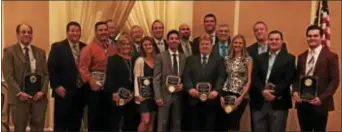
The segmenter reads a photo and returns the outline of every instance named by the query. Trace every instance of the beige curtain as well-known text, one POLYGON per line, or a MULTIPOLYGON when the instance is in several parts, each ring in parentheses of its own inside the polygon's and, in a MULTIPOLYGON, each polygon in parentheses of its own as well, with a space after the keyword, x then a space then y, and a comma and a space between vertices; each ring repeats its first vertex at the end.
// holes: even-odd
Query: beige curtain
POLYGON ((130 28, 134 25, 138 25, 141 26, 144 31, 145 35, 151 35, 151 25, 153 21, 158 19, 164 22, 165 32, 166 34, 169 30, 174 29, 178 29, 179 24, 183 23, 187 23, 190 27, 192 27, 193 5, 193 1, 136 1, 136 2, 124 26, 123 31, 124 31, 128 32, 130 28))

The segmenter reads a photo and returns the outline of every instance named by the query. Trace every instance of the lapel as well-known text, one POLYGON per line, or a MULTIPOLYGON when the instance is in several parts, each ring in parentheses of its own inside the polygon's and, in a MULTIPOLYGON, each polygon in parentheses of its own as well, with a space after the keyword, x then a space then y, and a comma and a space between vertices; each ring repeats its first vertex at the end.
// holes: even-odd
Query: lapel
MULTIPOLYGON (((278 67, 281 66, 282 62, 284 62, 285 56, 285 54, 283 50, 281 49, 277 56, 276 57, 273 65, 271 70, 270 77, 269 77, 270 79, 272 75, 275 71, 275 69, 276 71, 278 67)), ((267 54, 269 57, 268 51, 267 54)), ((267 64, 268 66, 268 63, 267 64)))
POLYGON ((20 61, 24 63, 28 63, 25 59, 24 53, 23 52, 19 43, 17 43, 14 47, 14 54, 15 52, 14 56, 15 54, 19 59, 20 61))
MULTIPOLYGON (((66 54, 71 57, 67 57, 70 58, 72 64, 76 66, 77 67, 75 63, 74 57, 72 51, 72 50, 69 43, 67 39, 63 42, 63 46, 65 50, 66 49, 65 51, 68 52, 66 54)), ((82 44, 79 43, 79 47, 81 50, 81 46, 80 45, 82 44)))
POLYGON ((215 55, 211 53, 208 59, 206 66, 206 74, 209 73, 211 73, 212 68, 215 64, 215 55))
POLYGON ((168 44, 166 40, 164 39, 163 38, 164 44, 165 51, 166 50, 168 50, 168 44))
POLYGON ((179 55, 178 54, 179 60, 179 73, 180 71, 179 75, 182 75, 184 68, 185 63, 185 59, 184 54, 178 51, 179 55))
POLYGON ((203 71, 202 70, 201 57, 200 53, 198 56, 197 54, 195 60, 194 65, 196 68, 195 72, 196 72, 198 76, 202 76, 203 71))
POLYGON ((165 57, 167 58, 163 58, 167 60, 166 62, 167 64, 166 65, 168 68, 168 70, 166 70, 172 72, 172 62, 170 53, 167 49, 167 52, 165 52, 165 57))
POLYGON ((303 70, 301 71, 304 76, 306 72, 306 65, 308 53, 308 50, 306 50, 303 55, 302 58, 302 60, 300 62, 302 65, 303 70))

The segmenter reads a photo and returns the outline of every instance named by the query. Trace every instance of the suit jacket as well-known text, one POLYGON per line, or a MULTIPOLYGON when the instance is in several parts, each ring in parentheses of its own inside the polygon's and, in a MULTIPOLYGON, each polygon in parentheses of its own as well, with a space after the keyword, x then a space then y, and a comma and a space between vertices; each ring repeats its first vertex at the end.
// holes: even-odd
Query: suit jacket
MULTIPOLYGON (((205 72, 204 74, 204 69, 200 66, 203 64, 201 63, 202 59, 200 54, 191 56, 187 58, 183 76, 184 78, 184 86, 185 92, 187 92, 188 93, 190 89, 195 88, 196 88, 196 84, 200 82, 206 82, 210 83, 212 87, 212 91, 217 91, 218 93, 220 88, 221 89, 224 83, 224 82, 226 75, 224 61, 222 57, 218 56, 214 53, 211 53, 207 61, 207 63, 205 68, 205 72)), ((192 105, 196 104, 199 100, 198 98, 194 98, 190 96, 188 97, 192 98, 189 100, 192 105)))
MULTIPOLYGON (((157 45, 157 44, 153 38, 153 43, 152 44, 156 52, 156 54, 157 54, 161 53, 157 45)), ((168 44, 166 40, 164 39, 163 38, 165 51, 168 50, 168 44)))
MULTIPOLYGON (((23 77, 27 70, 30 64, 25 58, 24 54, 19 43, 18 43, 4 49, 2 67, 4 78, 9 87, 8 92, 8 103, 12 104, 16 104, 22 102, 18 99, 17 95, 18 93, 23 91, 23 87, 24 81, 23 77)), ((31 45, 32 52, 36 62, 36 73, 42 73, 43 76, 42 81, 43 83, 41 91, 46 94, 47 94, 48 82, 49 78, 48 77, 48 73, 46 61, 46 56, 45 51, 33 45, 31 45)))
MULTIPOLYGON (((199 49, 199 37, 197 37, 193 40, 193 44, 192 49, 193 55, 200 54, 199 49)), ((216 35, 215 41, 215 45, 218 44, 219 40, 217 36, 216 35)))
MULTIPOLYGON (((316 61, 315 67, 313 75, 318 77, 318 96, 321 101, 322 101, 322 105, 318 107, 315 107, 319 110, 326 110, 330 111, 334 110, 334 102, 333 95, 335 92, 339 84, 340 79, 339 75, 339 71, 338 56, 325 47, 323 47, 316 61)), ((305 75, 306 67, 306 63, 308 54, 308 50, 305 51, 298 56, 297 67, 297 74, 295 82, 293 91, 299 92, 299 80, 301 75, 305 75)), ((297 102, 296 107, 299 105, 297 102)))
MULTIPOLYGON (((292 104, 290 90, 290 86, 293 82, 294 77, 296 72, 295 63, 295 56, 281 49, 275 59, 268 81, 268 83, 273 83, 275 86, 275 91, 273 94, 277 98, 271 102, 273 109, 287 109, 292 107, 292 104)), ((253 76, 254 81, 252 82, 253 86, 250 93, 252 106, 256 109, 260 109, 264 103, 264 99, 262 95, 262 91, 264 90, 266 78, 268 70, 269 60, 269 51, 258 56, 254 62, 255 73, 254 71, 253 76)))
MULTIPOLYGON (((132 46, 133 50, 132 49, 131 55, 132 57, 137 58, 139 57, 141 52, 140 52, 139 53, 134 43, 132 46)), ((143 50, 141 49, 142 47, 141 46, 143 45, 140 45, 139 48, 140 51, 143 50)))
MULTIPOLYGON (((168 75, 172 75, 172 62, 170 53, 167 49, 167 51, 161 53, 156 56, 155 65, 153 73, 153 87, 155 95, 155 98, 158 99, 162 98, 164 101, 164 103, 171 101, 171 96, 175 95, 176 96, 180 96, 182 92, 178 92, 174 93, 171 95, 168 90, 166 86, 166 78, 168 75)), ((183 53, 179 52, 178 54, 179 58, 179 77, 181 77, 183 76, 183 72, 185 65, 185 57, 183 53)))
MULTIPOLYGON (((59 42, 56 42, 52 44, 48 60, 48 67, 50 78, 50 86, 52 89, 52 96, 54 97, 57 95, 55 89, 60 86, 63 86, 66 90, 66 97, 68 97, 72 95, 76 90, 77 86, 76 87, 77 81, 77 76, 79 75, 78 66, 76 66, 71 47, 67 39, 66 39, 59 42)), ((82 48, 86 46, 86 44, 82 42, 79 42, 79 46, 80 52, 82 48)))

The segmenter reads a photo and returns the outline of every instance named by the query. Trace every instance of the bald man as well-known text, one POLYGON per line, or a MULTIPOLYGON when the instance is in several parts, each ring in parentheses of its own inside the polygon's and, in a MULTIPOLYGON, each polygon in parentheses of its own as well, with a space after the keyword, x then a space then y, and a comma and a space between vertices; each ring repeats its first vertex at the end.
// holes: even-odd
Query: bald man
POLYGON ((14 132, 22 132, 26 131, 27 126, 29 123, 31 131, 36 132, 43 132, 45 118, 45 114, 47 106, 47 97, 48 79, 48 74, 45 51, 33 45, 32 46, 33 31, 31 26, 27 24, 19 24, 16 28, 17 43, 10 46, 4 49, 3 64, 3 72, 4 78, 9 87, 8 92, 8 103, 12 105, 11 109, 12 109, 14 125, 14 132))
POLYGON ((190 25, 188 25, 184 23, 180 25, 179 28, 180 41, 179 50, 184 53, 185 56, 187 57, 192 55, 192 51, 193 47, 192 49, 193 44, 190 40, 191 30, 189 26, 190 25))

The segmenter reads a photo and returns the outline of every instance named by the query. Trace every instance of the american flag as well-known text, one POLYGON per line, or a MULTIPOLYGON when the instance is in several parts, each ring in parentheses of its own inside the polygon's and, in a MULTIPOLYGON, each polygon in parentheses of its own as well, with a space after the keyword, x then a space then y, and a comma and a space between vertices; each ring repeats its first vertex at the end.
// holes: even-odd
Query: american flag
POLYGON ((330 20, 328 6, 328 0, 320 0, 317 2, 319 2, 317 7, 315 20, 314 23, 314 24, 319 26, 321 27, 323 31, 322 42, 323 45, 328 47, 329 49, 330 47, 330 20))

